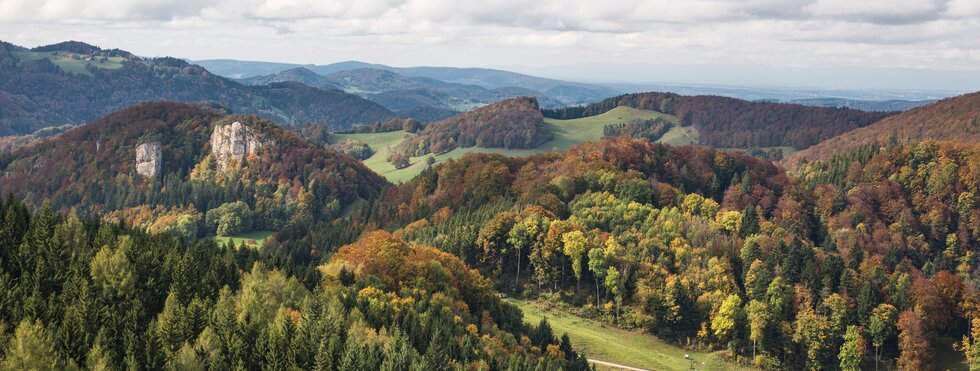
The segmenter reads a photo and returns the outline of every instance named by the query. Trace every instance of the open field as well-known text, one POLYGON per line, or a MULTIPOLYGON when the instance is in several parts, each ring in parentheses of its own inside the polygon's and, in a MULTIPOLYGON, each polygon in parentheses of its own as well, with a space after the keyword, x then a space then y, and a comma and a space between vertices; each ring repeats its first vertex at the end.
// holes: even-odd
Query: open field
POLYGON ((106 58, 96 57, 86 60, 87 56, 82 54, 62 52, 40 52, 22 51, 13 53, 22 60, 27 60, 48 59, 67 73, 82 74, 91 74, 85 69, 90 65, 97 68, 104 69, 116 69, 121 68, 125 58, 121 57, 108 57, 106 58))
MULTIPOLYGON (((599 115, 577 119, 568 120, 544 119, 554 135, 553 139, 532 149, 511 149, 474 147, 458 148, 443 154, 435 156, 436 163, 459 158, 469 153, 496 153, 512 157, 519 157, 547 151, 563 151, 577 144, 603 138, 603 125, 628 122, 633 120, 663 117, 676 124, 662 139, 661 142, 676 145, 697 143, 697 131, 692 128, 681 128, 676 126, 677 121, 676 117, 649 110, 642 110, 621 106, 599 115)), ((425 160, 428 156, 414 157, 411 160, 412 165, 403 169, 395 169, 393 165, 387 161, 388 147, 393 147, 412 134, 401 131, 383 133, 341 134, 335 136, 340 139, 353 138, 366 143, 375 151, 375 155, 363 161, 365 165, 394 183, 400 183, 411 179, 427 168, 425 160)))
POLYGON ((676 117, 649 110, 642 110, 623 106, 619 106, 603 114, 577 119, 567 120, 545 119, 555 137, 554 139, 539 146, 537 150, 546 150, 555 149, 562 151, 576 144, 588 141, 601 139, 603 135, 603 127, 607 124, 615 124, 628 122, 634 120, 652 119, 663 117, 676 125, 677 121, 676 117))
POLYGON ((274 234, 274 231, 254 231, 231 236, 215 236, 213 237, 219 244, 224 245, 230 240, 236 247, 245 242, 247 246, 253 247, 252 241, 254 241, 254 247, 257 248, 263 246, 265 239, 274 234))
POLYGON ((563 312, 559 309, 547 309, 544 303, 526 300, 511 299, 506 300, 520 307, 524 314, 526 322, 536 324, 545 316, 557 336, 567 332, 576 350, 583 350, 588 358, 639 368, 653 370, 688 370, 693 365, 683 357, 686 353, 694 359, 694 368, 701 370, 752 370, 747 367, 723 360, 715 353, 709 353, 686 350, 663 341, 654 336, 638 331, 628 331, 563 312))

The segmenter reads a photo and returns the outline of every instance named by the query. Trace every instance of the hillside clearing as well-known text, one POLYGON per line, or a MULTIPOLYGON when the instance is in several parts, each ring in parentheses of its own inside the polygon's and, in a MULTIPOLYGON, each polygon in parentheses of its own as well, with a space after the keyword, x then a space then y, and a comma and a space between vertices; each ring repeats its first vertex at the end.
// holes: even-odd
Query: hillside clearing
POLYGON ((117 69, 122 67, 125 60, 123 57, 93 57, 86 55, 76 53, 62 52, 44 52, 23 51, 14 53, 20 60, 30 60, 47 59, 67 73, 91 75, 87 68, 89 66, 102 69, 117 69))
POLYGON ((590 319, 582 318, 558 309, 550 309, 544 304, 528 300, 507 299, 507 301, 518 306, 523 311, 526 322, 536 325, 546 316, 557 337, 566 332, 577 350, 583 350, 588 358, 633 367, 654 370, 688 370, 692 366, 691 361, 684 359, 685 354, 690 355, 696 368, 706 370, 752 370, 746 367, 721 359, 717 353, 709 353, 687 350, 667 343, 654 336, 638 331, 630 331, 612 327, 590 319))
MULTIPOLYGON (((555 137, 533 149, 512 149, 475 147, 457 148, 446 153, 434 156, 437 163, 459 158, 469 153, 495 153, 513 157, 526 156, 541 152, 552 151, 563 151, 577 144, 602 139, 604 125, 624 123, 636 120, 647 120, 662 117, 675 124, 659 142, 674 145, 681 145, 697 143, 697 131, 692 127, 681 128, 676 125, 678 121, 676 117, 649 110, 644 110, 621 106, 599 115, 571 120, 544 119, 545 122, 555 137)), ((335 136, 341 139, 352 138, 367 143, 376 153, 362 162, 367 166, 393 183, 400 183, 411 179, 427 168, 426 159, 429 155, 411 158, 412 165, 402 169, 395 169, 393 165, 387 161, 388 148, 396 145, 412 134, 401 131, 383 133, 341 134, 335 136)))
POLYGON ((263 246, 266 239, 277 232, 273 231, 261 230, 263 231, 256 231, 248 232, 231 236, 214 236, 215 241, 222 245, 226 244, 230 240, 235 247, 239 246, 243 243, 250 247, 259 248, 263 246))

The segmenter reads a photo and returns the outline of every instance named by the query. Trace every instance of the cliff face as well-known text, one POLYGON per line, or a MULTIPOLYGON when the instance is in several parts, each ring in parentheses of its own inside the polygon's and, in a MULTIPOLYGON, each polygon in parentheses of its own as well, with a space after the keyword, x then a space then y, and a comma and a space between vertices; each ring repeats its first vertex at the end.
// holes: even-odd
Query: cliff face
POLYGON ((162 168, 162 149, 159 143, 152 142, 140 144, 136 149, 136 172, 147 178, 156 179, 160 177, 162 168))
POLYGON ((231 124, 215 127, 211 137, 211 149, 219 169, 222 170, 234 161, 238 163, 242 161, 249 155, 255 154, 259 148, 261 148, 267 144, 259 133, 237 121, 231 124))

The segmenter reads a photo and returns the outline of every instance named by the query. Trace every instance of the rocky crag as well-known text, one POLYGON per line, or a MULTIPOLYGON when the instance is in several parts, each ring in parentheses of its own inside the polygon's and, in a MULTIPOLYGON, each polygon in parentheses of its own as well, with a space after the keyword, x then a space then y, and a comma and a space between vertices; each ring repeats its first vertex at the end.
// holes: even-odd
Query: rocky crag
POLYGON ((260 148, 264 147, 267 143, 261 135, 253 129, 246 126, 240 122, 236 121, 231 124, 215 127, 211 137, 211 149, 219 170, 223 170, 233 163, 241 163, 248 155, 254 155, 260 148))
POLYGON ((162 169, 162 149, 159 143, 153 142, 140 144, 136 149, 136 172, 149 179, 156 179, 160 177, 162 169))

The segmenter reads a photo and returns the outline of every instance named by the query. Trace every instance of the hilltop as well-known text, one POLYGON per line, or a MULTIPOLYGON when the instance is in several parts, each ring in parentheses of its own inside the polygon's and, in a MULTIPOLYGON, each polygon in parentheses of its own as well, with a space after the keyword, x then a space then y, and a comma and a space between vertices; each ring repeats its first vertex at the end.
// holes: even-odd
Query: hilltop
POLYGON ((536 99, 532 97, 523 97, 503 101, 444 120, 427 125, 418 135, 401 143, 389 156, 389 160, 399 168, 408 166, 410 157, 422 156, 430 153, 442 154, 457 148, 474 147, 516 149, 527 149, 534 148, 553 137, 550 131, 546 128, 536 99))
POLYGON ((907 111, 884 119, 869 126, 850 131, 822 142, 793 156, 787 161, 792 167, 803 161, 828 158, 836 152, 851 150, 867 145, 907 144, 927 140, 947 140, 970 144, 980 142, 980 91, 942 100, 932 104, 907 111))
POLYGON ((250 87, 211 73, 202 67, 174 58, 142 58, 121 50, 107 50, 79 42, 67 42, 29 49, 5 43, 0 48, 0 135, 27 134, 44 127, 86 123, 106 114, 140 102, 160 100, 187 102, 212 101, 238 113, 252 113, 286 124, 326 123, 341 129, 360 123, 367 123, 394 118, 394 113, 377 104, 357 96, 334 90, 308 89, 298 84, 284 84, 271 87, 250 87))

